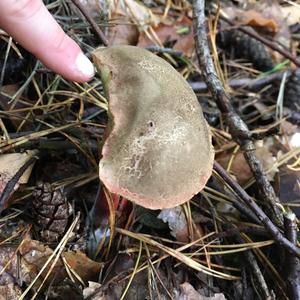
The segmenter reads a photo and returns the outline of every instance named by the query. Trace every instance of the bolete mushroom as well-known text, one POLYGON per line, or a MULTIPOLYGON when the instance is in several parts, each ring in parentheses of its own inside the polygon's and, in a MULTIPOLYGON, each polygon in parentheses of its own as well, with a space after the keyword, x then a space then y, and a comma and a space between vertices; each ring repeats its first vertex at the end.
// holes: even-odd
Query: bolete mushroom
POLYGON ((118 194, 142 206, 152 209, 158 209, 174 207, 191 199, 193 195, 202 190, 211 175, 214 155, 210 132, 197 99, 193 91, 185 80, 169 63, 144 49, 132 46, 115 46, 96 50, 92 55, 96 66, 101 75, 103 83, 109 102, 109 133, 102 150, 102 158, 99 165, 100 171, 100 179, 110 192, 118 194))

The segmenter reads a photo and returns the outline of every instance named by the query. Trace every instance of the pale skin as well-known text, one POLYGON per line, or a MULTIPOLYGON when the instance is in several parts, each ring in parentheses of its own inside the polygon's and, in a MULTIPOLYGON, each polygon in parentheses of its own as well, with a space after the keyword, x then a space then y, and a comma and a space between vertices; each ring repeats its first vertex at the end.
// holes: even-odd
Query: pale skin
POLYGON ((41 0, 0 0, 0 28, 10 35, 20 44, 26 49, 37 57, 45 66, 69 80, 80 82, 89 81, 94 75, 94 68, 92 64, 84 54, 80 48, 62 29, 49 12, 41 0))

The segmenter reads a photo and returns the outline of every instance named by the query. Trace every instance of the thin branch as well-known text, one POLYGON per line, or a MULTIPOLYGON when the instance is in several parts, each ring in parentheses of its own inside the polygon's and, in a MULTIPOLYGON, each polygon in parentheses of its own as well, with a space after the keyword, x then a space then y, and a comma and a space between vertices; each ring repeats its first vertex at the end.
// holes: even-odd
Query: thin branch
POLYGON ((72 0, 73 4, 78 8, 86 19, 90 24, 97 35, 102 42, 105 46, 108 46, 108 41, 105 35, 93 18, 88 12, 86 9, 79 0, 72 0))
MULTIPOLYGON (((287 289, 290 299, 300 299, 300 277, 299 279, 300 263, 299 258, 292 256, 287 253, 285 267, 286 265, 286 275, 287 289)), ((296 245, 297 243, 297 229, 296 216, 293 212, 285 214, 284 219, 285 235, 287 239, 291 242, 296 245)))
MULTIPOLYGON (((251 250, 249 250, 242 253, 245 258, 248 264, 251 268, 252 269, 252 273, 255 278, 263 298, 264 299, 271 299, 271 294, 265 279, 255 256, 251 250)), ((241 236, 242 235, 237 235, 235 238, 236 242, 241 244, 245 242, 244 241, 241 236)))
MULTIPOLYGON (((228 84, 230 88, 235 89, 239 89, 241 88, 246 89, 249 91, 255 92, 274 82, 275 81, 280 81, 282 78, 284 73, 287 72, 287 77, 290 77, 292 73, 290 69, 289 71, 284 70, 284 71, 277 72, 260 78, 255 79, 249 78, 242 78, 229 80, 228 84)), ((205 92, 208 90, 207 85, 203 82, 189 82, 190 86, 192 87, 195 92, 205 92)))
POLYGON ((231 134, 241 147, 244 153, 245 158, 249 165, 252 172, 255 176, 258 187, 261 193, 261 198, 265 200, 266 207, 270 216, 274 222, 282 227, 283 225, 283 219, 282 214, 279 208, 279 202, 274 191, 260 162, 255 155, 255 148, 250 131, 244 122, 234 110, 231 104, 229 97, 224 90, 220 80, 216 74, 214 65, 210 55, 206 31, 205 14, 205 0, 193 0, 194 23, 194 27, 196 50, 200 66, 203 72, 205 81, 210 91, 220 110, 225 116, 231 134))
POLYGON ((176 50, 171 48, 166 48, 154 45, 151 45, 144 48, 148 50, 148 51, 160 53, 164 53, 169 54, 175 56, 183 56, 183 52, 181 51, 176 50))
POLYGON ((255 214, 271 235, 275 241, 277 243, 282 246, 291 254, 296 256, 300 259, 300 250, 297 246, 282 235, 282 234, 260 207, 256 203, 242 188, 237 182, 233 180, 231 176, 216 162, 214 162, 214 169, 219 175, 227 184, 240 198, 255 214))

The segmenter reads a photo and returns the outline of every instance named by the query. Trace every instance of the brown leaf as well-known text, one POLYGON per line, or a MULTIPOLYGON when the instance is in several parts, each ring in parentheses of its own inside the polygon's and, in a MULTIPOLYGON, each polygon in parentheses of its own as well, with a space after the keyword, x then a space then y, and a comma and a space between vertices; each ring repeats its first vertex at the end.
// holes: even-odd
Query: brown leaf
POLYGON ((289 122, 285 120, 280 124, 282 133, 284 135, 290 136, 297 132, 298 126, 289 122))
MULTIPOLYGON (((242 152, 238 152, 234 157, 231 165, 230 172, 236 177, 238 182, 242 185, 246 184, 253 176, 253 175, 247 162, 246 161, 242 152)), ((255 152, 257 156, 262 163, 265 170, 269 169, 275 164, 276 159, 271 152, 270 149, 272 146, 273 141, 270 145, 267 140, 265 143, 257 142, 256 144, 256 148, 255 152)), ((232 153, 224 153, 219 155, 217 159, 220 164, 226 169, 227 169, 229 161, 232 157, 232 153)), ((273 180, 275 175, 279 170, 275 167, 272 171, 267 174, 269 180, 273 180)))
POLYGON ((258 12, 254 10, 248 10, 246 11, 241 11, 240 14, 241 21, 244 25, 248 25, 252 27, 254 27, 259 30, 264 30, 268 32, 274 33, 278 32, 279 27, 277 22, 275 20, 271 18, 267 18, 260 12, 258 12))
MULTIPOLYGON (((100 286, 96 283, 89 283, 89 287, 83 290, 84 299, 95 300, 101 300, 120 299, 129 281, 123 280, 132 272, 137 258, 132 253, 131 255, 125 254, 119 254, 110 267, 104 284, 100 286)), ((159 276, 160 280, 157 280, 158 285, 147 285, 149 279, 147 269, 136 273, 127 291, 125 299, 149 299, 149 286, 151 289, 151 294, 153 299, 169 299, 169 296, 166 294, 165 289, 171 290, 169 285, 171 282, 159 266, 156 270, 156 274, 159 276), (159 283, 163 282, 164 287, 159 283)))
POLYGON ((90 259, 83 253, 79 251, 75 251, 77 252, 66 252, 61 255, 66 259, 66 260, 68 264, 80 277, 84 282, 87 282, 94 279, 95 280, 97 279, 101 267, 101 263, 96 262, 90 259))
MULTIPOLYGON (((233 161, 231 165, 230 171, 237 179, 237 180, 241 186, 248 182, 251 177, 252 177, 252 173, 249 166, 246 161, 243 155, 244 154, 240 152, 235 155, 235 156, 233 161)), ((223 154, 222 154, 217 157, 217 161, 226 169, 231 158, 231 154, 225 153, 223 154)))
MULTIPOLYGON (((32 280, 36 277, 39 272, 43 267, 51 254, 52 255, 53 251, 51 248, 38 241, 30 239, 31 238, 27 237, 20 247, 19 251, 21 258, 20 270, 22 274, 22 277, 27 284, 30 284, 32 280)), ((48 279, 49 281, 52 280, 54 275, 58 283, 63 277, 64 277, 66 273, 62 276, 61 270, 62 269, 62 265, 61 261, 58 261, 52 272, 52 276, 50 275, 48 279)), ((36 285, 37 287, 43 279, 49 269, 50 263, 46 269, 37 282, 36 285)))
POLYGON ((113 21, 113 22, 109 28, 108 37, 109 45, 136 45, 138 41, 139 33, 137 26, 134 24, 128 16, 124 16, 120 14, 114 13, 113 13, 111 17, 113 21))
MULTIPOLYGON (((268 37, 271 33, 273 36, 273 40, 279 42, 287 47, 290 47, 290 32, 285 18, 282 12, 282 8, 277 1, 267 0, 261 0, 263 1, 258 1, 254 4, 250 5, 248 2, 245 10, 239 9, 233 6, 224 8, 224 10, 230 19, 241 25, 247 25, 253 28, 261 34, 264 34, 268 37)), ((282 60, 282 56, 277 53, 277 52, 269 50, 273 57, 273 59, 279 62, 282 60)))
MULTIPOLYGON (((186 56, 191 57, 194 50, 194 40, 192 30, 192 20, 186 17, 181 18, 183 19, 178 20, 172 25, 161 23, 157 26, 153 28, 156 34, 163 45, 167 43, 173 43, 173 49, 183 52, 186 56)), ((139 39, 138 46, 143 48, 155 44, 145 33, 141 33, 139 39)))
MULTIPOLYGON (((53 250, 49 247, 36 240, 32 240, 29 236, 26 236, 18 250, 18 255, 16 255, 17 247, 8 247, 2 246, 0 249, 0 266, 4 266, 9 262, 9 264, 5 271, 15 282, 19 277, 25 283, 29 285, 39 272, 44 266, 46 262, 53 253, 53 250)), ((64 252, 62 255, 66 260, 69 266, 86 282, 94 279, 98 276, 101 264, 93 261, 87 257, 84 253, 77 251, 79 252, 64 252)), ((63 265, 62 260, 59 260, 56 264, 52 272, 47 280, 48 282, 52 282, 53 285, 60 284, 64 278, 68 277, 63 265)), ((34 285, 38 287, 48 271, 51 265, 51 262, 34 285)))
MULTIPOLYGON (((0 266, 2 267, 7 266, 5 271, 16 283, 19 279, 22 283, 29 285, 36 276, 45 263, 49 257, 53 252, 50 248, 45 246, 41 243, 37 241, 31 240, 30 236, 25 236, 17 252, 17 246, 7 246, 3 245, 0 249, 0 266)), ((54 269, 52 274, 55 274, 57 270, 60 270, 62 264, 59 262, 54 269)), ((44 272, 40 278, 36 282, 35 286, 39 286, 43 277, 46 273, 44 272)), ((51 275, 49 280, 54 279, 51 275)))

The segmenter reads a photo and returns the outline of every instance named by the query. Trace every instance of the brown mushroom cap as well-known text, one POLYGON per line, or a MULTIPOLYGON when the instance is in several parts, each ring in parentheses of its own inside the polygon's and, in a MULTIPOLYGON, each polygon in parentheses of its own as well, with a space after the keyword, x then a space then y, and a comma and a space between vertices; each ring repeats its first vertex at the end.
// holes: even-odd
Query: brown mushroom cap
POLYGON ((118 194, 142 206, 153 209, 158 209, 174 207, 187 201, 195 194, 202 190, 211 175, 214 155, 210 132, 197 99, 193 91, 182 76, 169 64, 164 60, 141 48, 130 46, 115 46, 108 48, 98 49, 93 54, 94 61, 101 74, 104 86, 109 97, 109 113, 112 117, 109 135, 104 144, 100 164, 100 179, 111 192, 118 194))

